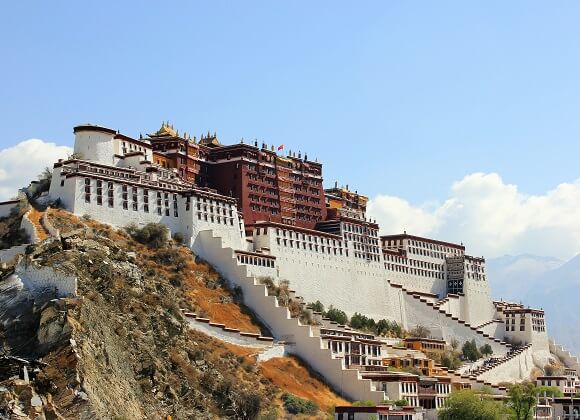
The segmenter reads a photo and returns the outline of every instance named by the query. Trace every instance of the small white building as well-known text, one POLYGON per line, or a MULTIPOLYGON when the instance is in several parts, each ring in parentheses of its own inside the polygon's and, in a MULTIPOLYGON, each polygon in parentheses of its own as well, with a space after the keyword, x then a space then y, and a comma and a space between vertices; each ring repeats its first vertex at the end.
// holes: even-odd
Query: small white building
POLYGON ((557 388, 566 396, 574 396, 578 392, 580 392, 580 379, 575 375, 563 375, 559 376, 541 376, 537 377, 536 381, 536 385, 541 386, 548 386, 557 388))
POLYGON ((334 420, 367 420, 371 419, 382 420, 422 420, 426 419, 426 411, 419 407, 398 407, 390 405, 378 405, 380 406, 366 407, 342 406, 336 406, 334 420))

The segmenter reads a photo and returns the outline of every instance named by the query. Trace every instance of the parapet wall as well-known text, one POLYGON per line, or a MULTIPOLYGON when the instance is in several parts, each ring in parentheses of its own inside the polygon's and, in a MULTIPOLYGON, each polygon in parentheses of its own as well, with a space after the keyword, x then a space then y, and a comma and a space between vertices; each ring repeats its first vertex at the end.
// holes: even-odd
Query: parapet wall
POLYGON ((77 278, 54 270, 49 267, 36 267, 31 264, 25 264, 22 262, 15 268, 15 275, 19 277, 27 288, 33 293, 38 293, 48 289, 56 291, 58 297, 77 296, 77 278))
POLYGON ((28 210, 24 215, 21 222, 21 228, 25 230, 25 231, 29 237, 32 243, 36 243, 39 242, 39 236, 36 230, 35 226, 29 218, 29 215, 31 210, 28 210))
POLYGON ((13 261, 16 257, 25 253, 26 249, 29 245, 30 244, 22 244, 24 245, 20 245, 9 248, 8 249, 0 250, 0 263, 7 263, 13 261))

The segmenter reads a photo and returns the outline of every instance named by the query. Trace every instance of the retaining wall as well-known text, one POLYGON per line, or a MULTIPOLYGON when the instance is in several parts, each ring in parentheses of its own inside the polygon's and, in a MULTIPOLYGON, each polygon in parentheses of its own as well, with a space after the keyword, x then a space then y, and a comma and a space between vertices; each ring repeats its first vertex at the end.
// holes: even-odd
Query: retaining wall
POLYGON ((65 274, 54 270, 49 267, 36 267, 30 264, 27 265, 22 262, 16 266, 15 275, 21 279, 23 283, 31 292, 36 293, 48 289, 52 289, 56 290, 58 297, 77 296, 77 278, 65 274))
POLYGON ((24 245, 20 245, 9 248, 8 249, 0 250, 0 263, 7 263, 13 261, 16 257, 25 253, 26 249, 30 244, 22 244, 24 245))
POLYGON ((196 317, 195 314, 185 313, 186 320, 191 328, 226 342, 240 346, 256 348, 270 348, 273 344, 273 340, 269 337, 263 337, 258 334, 241 332, 240 330, 226 327, 224 324, 212 323, 209 319, 205 318, 196 317))
POLYGON ((31 209, 29 209, 24 215, 21 222, 21 228, 25 230, 31 241, 31 243, 38 243, 39 241, 39 236, 36 230, 36 228, 32 222, 29 218, 29 215, 31 211, 31 209))
POLYGON ((0 202, 0 218, 6 217, 10 215, 12 210, 18 206, 20 202, 20 200, 9 200, 11 201, 0 202))
POLYGON ((562 346, 558 344, 556 344, 554 340, 550 339, 549 342, 549 348, 550 352, 557 356, 560 360, 565 366, 571 369, 575 369, 578 375, 580 375, 580 363, 579 359, 568 351, 562 346))

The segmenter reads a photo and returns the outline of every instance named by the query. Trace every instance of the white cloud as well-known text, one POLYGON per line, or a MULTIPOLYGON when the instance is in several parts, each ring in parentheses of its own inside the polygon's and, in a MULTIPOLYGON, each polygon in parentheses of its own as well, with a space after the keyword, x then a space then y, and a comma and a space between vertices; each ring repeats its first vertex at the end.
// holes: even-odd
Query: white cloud
POLYGON ((21 142, 11 147, 0 150, 0 200, 6 200, 16 196, 18 189, 29 184, 33 180, 37 179, 37 175, 46 167, 52 168, 53 164, 60 158, 65 158, 72 153, 72 148, 65 146, 59 146, 53 143, 48 143, 38 139, 30 139, 21 142))
POLYGON ((403 199, 396 197, 380 195, 369 201, 368 213, 380 223, 382 233, 399 233, 405 230, 410 234, 423 235, 454 242, 464 242, 469 253, 491 257, 506 254, 532 253, 563 258, 567 258, 580 252, 580 178, 572 183, 564 183, 541 195, 528 195, 519 191, 516 185, 505 184, 498 174, 474 173, 453 184, 448 198, 438 205, 432 206, 423 205, 415 206, 403 199))

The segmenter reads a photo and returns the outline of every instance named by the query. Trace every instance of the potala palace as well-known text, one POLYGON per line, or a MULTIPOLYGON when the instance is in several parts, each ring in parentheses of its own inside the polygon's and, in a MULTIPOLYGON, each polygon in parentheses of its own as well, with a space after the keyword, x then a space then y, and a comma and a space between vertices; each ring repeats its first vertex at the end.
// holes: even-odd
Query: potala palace
POLYGON ((516 303, 492 300, 483 257, 467 255, 465 246, 403 233, 380 236, 378 224, 366 216, 367 197, 336 184, 331 188, 323 188, 322 164, 300 153, 280 153, 281 147, 242 141, 233 145, 222 145, 216 135, 208 133, 198 138, 180 133, 165 122, 158 131, 135 139, 112 129, 89 124, 75 127, 74 156, 55 163, 49 194, 51 200, 59 200, 68 211, 119 227, 157 223, 165 224, 173 234, 180 234, 195 254, 212 264, 231 284, 242 289, 245 303, 272 332, 274 340, 285 343, 285 352, 298 355, 338 391, 353 400, 407 399, 412 407, 441 408, 451 389, 490 387, 496 395, 506 394, 501 383, 528 380, 532 371, 554 360, 566 365, 565 383, 580 374, 579 360, 548 338, 543 310, 516 303), (288 281, 293 293, 305 302, 318 302, 344 310, 349 316, 357 312, 372 318, 394 320, 407 330, 419 325, 429 328, 432 337, 401 348, 395 341, 359 332, 319 317, 318 325, 304 325, 268 294, 261 277, 288 281), (430 365, 412 351, 475 340, 478 347, 487 344, 493 349, 494 363, 454 370, 430 365), (411 357, 413 366, 424 364, 429 374, 424 377, 387 371, 384 360, 397 356, 411 357))

